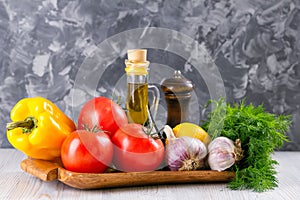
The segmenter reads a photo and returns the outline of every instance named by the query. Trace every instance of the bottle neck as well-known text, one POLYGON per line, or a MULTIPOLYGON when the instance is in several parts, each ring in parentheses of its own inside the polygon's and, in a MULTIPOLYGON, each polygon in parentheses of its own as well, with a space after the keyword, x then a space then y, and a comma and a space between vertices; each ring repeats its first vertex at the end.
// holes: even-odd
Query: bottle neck
POLYGON ((127 73, 127 83, 148 83, 148 74, 138 75, 130 73, 127 73))
POLYGON ((126 67, 125 69, 127 77, 127 83, 148 83, 148 72, 149 68, 148 67, 150 63, 148 62, 150 61, 142 62, 133 62, 129 60, 125 60, 126 67))

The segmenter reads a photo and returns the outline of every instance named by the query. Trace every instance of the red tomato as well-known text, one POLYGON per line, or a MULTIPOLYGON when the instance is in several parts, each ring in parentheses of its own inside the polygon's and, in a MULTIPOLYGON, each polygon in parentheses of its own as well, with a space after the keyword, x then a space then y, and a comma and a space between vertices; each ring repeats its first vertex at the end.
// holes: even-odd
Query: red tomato
POLYGON ((155 170, 159 167, 163 160, 164 156, 164 145, 160 139, 154 139, 150 137, 142 130, 143 126, 141 125, 132 123, 121 127, 111 138, 114 145, 114 155, 113 162, 117 169, 123 171, 131 172, 146 171, 151 171, 155 170))
POLYGON ((76 172, 87 173, 101 173, 105 171, 111 163, 113 156, 113 145, 108 135, 103 132, 94 133, 83 130, 78 130, 71 133, 65 140, 62 146, 61 151, 61 157, 64 167, 68 170, 76 172))
POLYGON ((108 98, 104 97, 96 97, 87 102, 83 107, 80 112, 78 119, 78 129, 87 129, 91 130, 96 126, 101 130, 108 131, 108 134, 111 136, 123 125, 128 123, 128 120, 126 114, 122 108, 117 104, 108 98))

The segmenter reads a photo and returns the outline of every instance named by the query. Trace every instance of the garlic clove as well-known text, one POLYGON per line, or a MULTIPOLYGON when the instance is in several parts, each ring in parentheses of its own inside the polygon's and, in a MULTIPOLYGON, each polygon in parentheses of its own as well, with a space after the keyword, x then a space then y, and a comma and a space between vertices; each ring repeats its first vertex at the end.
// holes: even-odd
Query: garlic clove
POLYGON ((174 133, 172 129, 169 125, 165 125, 163 131, 166 135, 166 144, 171 141, 174 141, 176 138, 174 133))

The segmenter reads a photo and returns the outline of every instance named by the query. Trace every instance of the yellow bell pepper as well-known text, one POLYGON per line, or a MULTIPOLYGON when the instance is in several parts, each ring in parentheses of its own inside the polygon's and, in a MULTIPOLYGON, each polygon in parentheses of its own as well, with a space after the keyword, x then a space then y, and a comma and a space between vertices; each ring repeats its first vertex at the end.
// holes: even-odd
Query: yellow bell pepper
POLYGON ((68 135, 76 129, 74 122, 61 111, 57 106, 47 99, 40 97, 35 97, 33 98, 26 98, 19 101, 13 108, 10 115, 12 122, 7 124, 7 137, 12 146, 21 151, 31 158, 48 160, 52 160, 60 156, 61 147, 63 142, 68 135))

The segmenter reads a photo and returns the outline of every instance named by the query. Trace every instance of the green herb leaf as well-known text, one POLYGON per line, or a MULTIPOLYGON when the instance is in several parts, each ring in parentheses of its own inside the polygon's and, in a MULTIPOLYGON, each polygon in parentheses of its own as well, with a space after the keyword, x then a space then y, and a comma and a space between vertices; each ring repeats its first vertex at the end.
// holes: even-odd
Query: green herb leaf
POLYGON ((251 104, 246 106, 244 100, 239 104, 230 105, 225 103, 223 97, 218 101, 214 101, 215 108, 208 114, 208 120, 201 125, 209 134, 213 139, 219 136, 224 136, 229 138, 234 141, 239 138, 241 140, 242 148, 244 151, 244 158, 230 169, 235 171, 236 175, 233 181, 228 184, 229 188, 234 189, 252 189, 258 192, 262 192, 270 189, 274 189, 277 185, 276 173, 274 165, 279 164, 274 160, 272 160, 271 155, 275 149, 281 148, 283 144, 288 141, 287 137, 285 134, 288 130, 291 123, 290 116, 278 115, 272 114, 265 111, 262 105, 256 107, 251 104))

